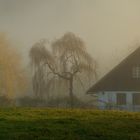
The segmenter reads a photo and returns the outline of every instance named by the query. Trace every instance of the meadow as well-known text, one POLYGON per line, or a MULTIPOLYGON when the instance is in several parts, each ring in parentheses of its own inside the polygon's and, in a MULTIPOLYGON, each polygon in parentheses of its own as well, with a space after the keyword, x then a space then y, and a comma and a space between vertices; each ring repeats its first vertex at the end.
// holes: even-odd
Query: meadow
POLYGON ((136 113, 119 111, 104 111, 85 109, 59 109, 37 108, 0 108, 0 140, 140 140, 140 113, 136 113))

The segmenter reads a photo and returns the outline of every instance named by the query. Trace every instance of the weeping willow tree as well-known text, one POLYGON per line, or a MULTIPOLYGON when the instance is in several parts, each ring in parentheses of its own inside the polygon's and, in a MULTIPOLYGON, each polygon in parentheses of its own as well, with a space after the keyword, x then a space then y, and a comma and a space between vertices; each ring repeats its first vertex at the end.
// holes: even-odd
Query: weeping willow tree
POLYGON ((22 69, 21 64, 21 62, 20 55, 19 55, 14 47, 11 47, 11 45, 7 39, 5 35, 6 34, 0 34, 0 91, 1 95, 4 95, 9 97, 10 98, 14 97, 17 93, 23 91, 26 87, 26 81, 25 74, 22 69))
POLYGON ((32 79, 33 87, 33 91, 36 97, 42 99, 43 99, 46 89, 47 85, 47 82, 46 82, 48 78, 46 78, 48 74, 47 69, 46 65, 45 67, 45 62, 48 56, 48 60, 49 58, 50 60, 48 52, 45 47, 45 42, 43 41, 41 41, 39 42, 34 45, 33 46, 30 51, 30 55, 32 68, 33 74, 32 79))
MULTIPOLYGON (((75 106, 74 105, 74 91, 73 93, 74 86, 76 86, 74 81, 78 81, 82 84, 83 84, 81 78, 84 74, 87 77, 91 78, 93 75, 96 76, 96 64, 92 57, 89 54, 86 49, 85 43, 82 40, 82 39, 76 36, 72 33, 66 33, 61 38, 56 40, 51 43, 51 48, 50 50, 45 47, 45 42, 41 41, 37 43, 31 48, 30 55, 34 69, 34 79, 37 75, 37 73, 41 67, 42 71, 42 76, 39 76, 38 79, 33 81, 33 85, 36 83, 40 84, 41 88, 47 87, 47 92, 49 87, 51 87, 51 83, 53 83, 57 78, 57 83, 60 88, 60 83, 63 87, 63 89, 66 88, 68 89, 69 93, 71 107, 75 106), (51 79, 47 77, 49 75, 53 75, 54 80, 49 80, 46 84, 42 84, 41 80, 48 81, 43 79, 51 79), (48 84, 50 86, 45 86, 48 84)), ((35 89, 35 92, 39 91, 35 89)), ((34 87, 40 87, 38 86, 32 87, 36 88, 34 87)))

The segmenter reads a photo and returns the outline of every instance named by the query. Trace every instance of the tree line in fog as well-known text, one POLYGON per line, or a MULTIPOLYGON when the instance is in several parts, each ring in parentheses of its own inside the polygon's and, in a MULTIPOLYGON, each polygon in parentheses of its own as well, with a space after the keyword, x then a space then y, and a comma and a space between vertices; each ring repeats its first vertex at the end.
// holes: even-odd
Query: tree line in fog
POLYGON ((30 66, 30 72, 28 73, 23 70, 22 59, 19 52, 15 48, 11 46, 10 42, 7 40, 6 36, 2 35, 0 37, 0 93, 1 99, 0 97, 1 102, 0 104, 7 105, 32 106, 55 106, 70 107, 72 108, 76 106, 84 106, 89 104, 82 100, 76 94, 82 92, 85 94, 87 89, 96 80, 97 76, 96 67, 97 69, 96 62, 92 56, 88 53, 85 42, 79 37, 72 33, 68 32, 61 37, 52 41, 46 40, 48 39, 43 39, 35 43, 31 48, 29 52, 30 66), (31 84, 32 90, 27 87, 31 84), (29 75, 31 75, 29 79, 29 75), (22 95, 18 96, 15 95, 22 95))

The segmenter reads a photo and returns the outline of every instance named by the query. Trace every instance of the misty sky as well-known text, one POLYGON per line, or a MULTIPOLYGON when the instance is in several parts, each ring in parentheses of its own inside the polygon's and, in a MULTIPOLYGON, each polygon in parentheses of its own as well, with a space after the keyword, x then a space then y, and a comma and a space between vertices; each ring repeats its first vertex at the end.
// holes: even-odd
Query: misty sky
POLYGON ((140 0, 0 0, 0 31, 6 32, 9 38, 22 50, 23 54, 27 57, 29 48, 37 41, 43 38, 47 38, 51 40, 55 38, 61 37, 65 32, 70 31, 81 37, 85 41, 89 51, 97 61, 101 72, 105 73, 109 70, 128 54, 131 49, 136 48, 136 45, 139 45, 140 39, 140 0))

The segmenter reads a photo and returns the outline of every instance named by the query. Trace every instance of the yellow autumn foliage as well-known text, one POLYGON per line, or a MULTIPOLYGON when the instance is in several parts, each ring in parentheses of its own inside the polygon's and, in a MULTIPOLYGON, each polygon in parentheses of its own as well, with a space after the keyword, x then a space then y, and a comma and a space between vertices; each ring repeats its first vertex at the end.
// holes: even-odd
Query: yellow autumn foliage
POLYGON ((21 60, 20 56, 15 48, 11 46, 10 42, 9 42, 4 34, 0 34, 0 95, 5 95, 9 97, 10 98, 14 97, 16 94, 24 90, 26 86, 26 80, 25 75, 22 69, 21 64, 21 60))

